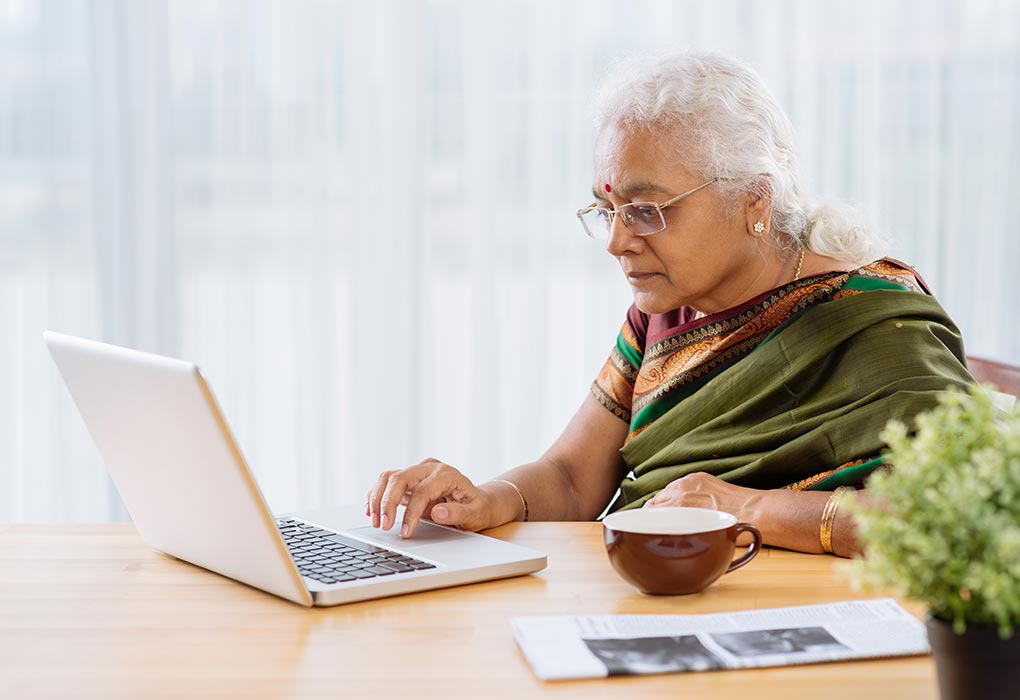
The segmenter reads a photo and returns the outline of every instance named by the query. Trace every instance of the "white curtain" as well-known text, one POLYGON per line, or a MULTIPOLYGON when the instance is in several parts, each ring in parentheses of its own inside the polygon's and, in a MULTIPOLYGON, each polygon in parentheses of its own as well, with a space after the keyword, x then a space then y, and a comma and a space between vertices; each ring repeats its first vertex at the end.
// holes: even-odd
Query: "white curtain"
POLYGON ((799 134, 805 180, 819 197, 856 201, 893 240, 891 254, 918 266, 963 329, 970 353, 1020 363, 1016 279, 1020 256, 1020 5, 1006 0, 867 2, 486 1, 0 0, 0 521, 121 520, 127 516, 41 342, 45 327, 194 360, 203 367, 274 510, 361 500, 376 473, 435 455, 480 480, 538 455, 567 423, 608 352, 631 298, 613 260, 583 233, 572 213, 590 199, 592 130, 586 109, 593 90, 614 57, 690 47, 721 50, 753 63, 788 110, 799 134))

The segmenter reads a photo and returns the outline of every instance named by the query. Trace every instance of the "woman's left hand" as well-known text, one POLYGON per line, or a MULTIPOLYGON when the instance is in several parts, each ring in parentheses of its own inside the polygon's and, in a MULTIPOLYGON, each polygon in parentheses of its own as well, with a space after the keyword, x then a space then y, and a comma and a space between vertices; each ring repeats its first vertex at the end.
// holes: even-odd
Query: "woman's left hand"
POLYGON ((723 511, 734 515, 742 522, 755 522, 763 492, 759 490, 733 485, 707 473, 697 472, 673 481, 645 503, 645 507, 679 506, 705 508, 723 511))
MULTIPOLYGON (((831 493, 827 491, 800 491, 789 489, 761 490, 733 485, 707 473, 700 472, 687 475, 670 483, 645 503, 645 507, 657 507, 670 506, 707 508, 726 512, 736 516, 738 521, 755 525, 761 533, 765 544, 801 552, 818 553, 822 551, 819 529, 823 512, 831 493)), ((840 556, 849 556, 860 552, 852 517, 844 512, 833 526, 833 549, 840 556)), ((750 542, 749 532, 738 536, 737 545, 742 546, 750 542)), ((859 499, 866 492, 859 491, 859 499)))

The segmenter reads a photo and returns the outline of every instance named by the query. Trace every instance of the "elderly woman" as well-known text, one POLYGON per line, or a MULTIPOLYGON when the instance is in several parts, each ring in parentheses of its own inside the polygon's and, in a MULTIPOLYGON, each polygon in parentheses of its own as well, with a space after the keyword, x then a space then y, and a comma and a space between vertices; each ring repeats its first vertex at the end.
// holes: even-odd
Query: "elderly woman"
POLYGON ((631 285, 634 300, 607 362, 564 432, 542 457, 478 486, 453 467, 431 458, 405 469, 383 472, 367 497, 366 511, 375 527, 394 528, 398 505, 406 505, 399 533, 409 538, 421 517, 475 531, 515 520, 588 520, 609 509, 693 505, 723 510, 759 527, 767 544, 805 552, 831 552, 846 556, 858 549, 851 516, 837 508, 842 490, 859 486, 881 462, 879 432, 890 418, 906 420, 931 407, 946 386, 970 383, 959 331, 913 270, 891 259, 872 260, 876 240, 852 219, 847 207, 810 205, 799 183, 792 126, 753 70, 719 55, 690 53, 663 59, 644 59, 623 64, 605 84, 598 99, 593 193, 596 201, 577 213, 588 237, 603 240, 631 285))

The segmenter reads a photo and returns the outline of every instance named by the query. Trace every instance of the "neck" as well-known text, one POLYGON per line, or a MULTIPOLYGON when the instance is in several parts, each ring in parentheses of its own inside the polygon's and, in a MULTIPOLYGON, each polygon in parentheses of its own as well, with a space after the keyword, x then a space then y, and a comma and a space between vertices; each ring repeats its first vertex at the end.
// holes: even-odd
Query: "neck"
POLYGON ((799 253, 786 260, 781 259, 777 256, 760 256, 761 263, 738 292, 724 296, 718 301, 711 299, 696 308, 699 317, 735 307, 766 292, 797 280, 802 275, 798 272, 803 266, 805 250, 802 246, 799 253))

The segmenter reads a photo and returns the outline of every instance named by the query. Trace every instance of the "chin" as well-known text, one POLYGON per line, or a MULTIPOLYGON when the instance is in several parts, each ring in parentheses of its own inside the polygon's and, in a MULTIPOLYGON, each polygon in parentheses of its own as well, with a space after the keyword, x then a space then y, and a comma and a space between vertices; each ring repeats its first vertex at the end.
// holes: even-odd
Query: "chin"
POLYGON ((633 296, 635 306, 644 313, 649 315, 666 313, 682 306, 683 304, 674 298, 664 298, 658 295, 635 292, 633 296))

